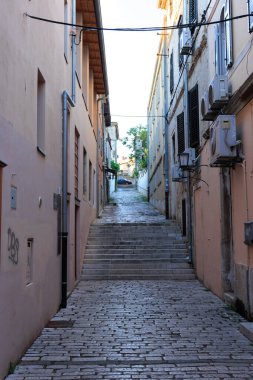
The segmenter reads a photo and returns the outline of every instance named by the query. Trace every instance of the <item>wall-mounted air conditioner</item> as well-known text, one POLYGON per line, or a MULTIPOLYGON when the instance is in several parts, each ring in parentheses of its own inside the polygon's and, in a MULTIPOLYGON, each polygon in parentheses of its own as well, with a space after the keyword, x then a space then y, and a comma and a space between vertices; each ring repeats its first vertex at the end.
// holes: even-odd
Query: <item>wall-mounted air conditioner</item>
POLYGON ((189 28, 184 28, 182 31, 180 38, 180 54, 182 55, 186 55, 190 54, 190 53, 192 49, 192 39, 191 32, 189 28))
POLYGON ((202 119, 206 121, 214 121, 217 116, 217 111, 211 109, 210 106, 208 96, 208 92, 205 92, 204 96, 202 97, 201 104, 201 109, 202 119))
POLYGON ((218 110, 228 103, 229 99, 228 82, 227 76, 225 75, 216 75, 213 80, 209 86, 208 95, 208 99, 210 106, 211 110, 218 110))
POLYGON ((172 181, 175 182, 183 182, 184 180, 184 175, 182 170, 179 166, 178 164, 174 164, 176 165, 172 165, 172 181))
POLYGON ((239 162, 240 158, 237 153, 237 147, 241 142, 236 140, 236 119, 235 115, 219 115, 214 123, 210 129, 210 137, 211 153, 210 166, 220 166, 227 167, 232 166, 235 162, 239 162))

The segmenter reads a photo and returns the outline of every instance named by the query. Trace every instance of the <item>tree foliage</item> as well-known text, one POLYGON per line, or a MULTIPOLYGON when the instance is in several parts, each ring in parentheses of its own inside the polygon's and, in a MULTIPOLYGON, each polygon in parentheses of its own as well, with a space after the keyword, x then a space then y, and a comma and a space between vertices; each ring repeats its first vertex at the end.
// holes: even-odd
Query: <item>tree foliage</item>
POLYGON ((111 160, 111 166, 110 164, 111 168, 111 169, 116 170, 118 172, 120 169, 120 165, 113 160, 111 160))
POLYGON ((147 132, 147 128, 141 125, 138 125, 138 126, 130 128, 127 132, 127 136, 123 138, 122 143, 122 144, 127 146, 130 150, 129 159, 135 161, 135 175, 138 176, 139 172, 139 171, 143 170, 147 168, 148 153, 147 132))

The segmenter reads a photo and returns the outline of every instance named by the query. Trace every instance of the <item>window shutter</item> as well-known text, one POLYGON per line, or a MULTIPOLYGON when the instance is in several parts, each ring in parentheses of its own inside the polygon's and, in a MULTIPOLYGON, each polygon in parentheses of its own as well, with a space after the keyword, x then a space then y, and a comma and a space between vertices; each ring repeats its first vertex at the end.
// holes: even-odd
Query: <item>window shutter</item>
MULTIPOLYGON (((251 14, 253 13, 253 0, 248 0, 248 13, 251 14)), ((251 16, 249 16, 249 31, 252 32, 253 32, 253 15, 251 16)))
POLYGON ((197 0, 189 0, 189 23, 195 23, 197 20, 197 0))
POLYGON ((178 148, 178 154, 180 154, 184 152, 185 148, 185 142, 184 125, 184 112, 183 112, 177 116, 177 130, 178 148))
MULTIPOLYGON (((180 54, 180 40, 183 30, 184 29, 180 28, 178 30, 178 55, 179 67, 180 69, 183 64, 184 60, 183 55, 180 54)), ((181 25, 182 23, 182 16, 181 14, 178 22, 178 25, 181 25)))
POLYGON ((189 92, 189 129, 190 147, 194 148, 198 148, 199 146, 199 112, 198 91, 198 85, 194 85, 196 86, 191 90, 189 92))
POLYGON ((173 52, 172 50, 170 57, 170 92, 172 93, 174 89, 174 74, 173 59, 173 52))
POLYGON ((215 25, 215 56, 215 71, 218 76, 220 73, 219 56, 219 26, 217 25, 215 25))
MULTIPOLYGON (((225 23, 226 43, 225 59, 226 65, 227 68, 229 68, 232 66, 233 62, 233 38, 232 21, 228 21, 226 22, 225 23)), ((224 15, 224 19, 226 20, 232 17, 232 5, 231 0, 226 0, 225 4, 224 15)))

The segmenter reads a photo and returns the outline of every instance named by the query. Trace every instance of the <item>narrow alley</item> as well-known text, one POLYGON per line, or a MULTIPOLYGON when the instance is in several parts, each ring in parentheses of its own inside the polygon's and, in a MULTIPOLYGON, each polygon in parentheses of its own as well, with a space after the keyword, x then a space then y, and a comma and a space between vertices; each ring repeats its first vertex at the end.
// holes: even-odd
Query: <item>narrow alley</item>
POLYGON ((10 380, 48 380, 59 379, 70 380, 79 379, 92 380, 157 379, 161 380, 174 379, 214 379, 253 379, 253 344, 240 333, 240 324, 245 321, 240 315, 234 312, 196 280, 187 258, 187 251, 185 242, 173 221, 168 221, 155 209, 133 188, 124 188, 117 191, 99 219, 91 226, 81 279, 76 288, 69 297, 67 307, 59 311, 25 354, 13 373, 6 378, 10 380), (159 229, 165 238, 159 243, 159 229), (116 267, 117 277, 113 275, 116 267), (148 272, 149 278, 143 275, 148 272))

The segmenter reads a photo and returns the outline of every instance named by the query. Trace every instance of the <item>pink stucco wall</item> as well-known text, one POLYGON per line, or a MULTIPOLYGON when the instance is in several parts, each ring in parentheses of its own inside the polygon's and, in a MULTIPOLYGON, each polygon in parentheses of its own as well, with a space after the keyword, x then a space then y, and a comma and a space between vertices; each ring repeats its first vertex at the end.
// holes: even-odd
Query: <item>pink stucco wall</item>
MULTIPOLYGON (((221 221, 220 208, 219 175, 219 169, 214 168, 210 168, 203 166, 201 169, 201 173, 200 178, 206 182, 199 181, 194 191, 194 212, 195 234, 194 239, 196 272, 198 277, 204 284, 208 288, 221 297, 221 267, 220 244, 221 235, 220 228, 221 221)), ((201 158, 202 158, 201 164, 206 166, 209 162, 209 143, 207 142, 203 150, 201 158)))

